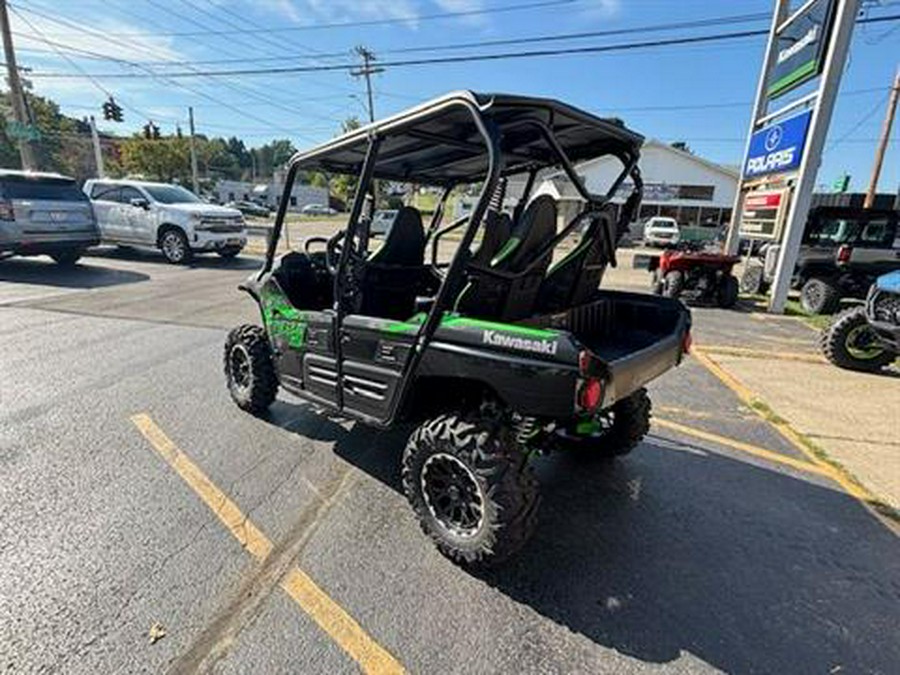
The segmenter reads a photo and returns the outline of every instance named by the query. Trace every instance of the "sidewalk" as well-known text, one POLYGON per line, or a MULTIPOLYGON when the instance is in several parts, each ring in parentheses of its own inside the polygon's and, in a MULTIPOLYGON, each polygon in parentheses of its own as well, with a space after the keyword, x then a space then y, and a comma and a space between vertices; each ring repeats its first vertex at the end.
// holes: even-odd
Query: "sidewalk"
POLYGON ((851 372, 834 367, 821 357, 818 347, 818 333, 798 319, 750 312, 725 312, 713 309, 694 310, 696 348, 747 389, 752 397, 764 404, 806 438, 832 462, 839 464, 879 499, 900 510, 900 370, 891 369, 875 374, 851 372))

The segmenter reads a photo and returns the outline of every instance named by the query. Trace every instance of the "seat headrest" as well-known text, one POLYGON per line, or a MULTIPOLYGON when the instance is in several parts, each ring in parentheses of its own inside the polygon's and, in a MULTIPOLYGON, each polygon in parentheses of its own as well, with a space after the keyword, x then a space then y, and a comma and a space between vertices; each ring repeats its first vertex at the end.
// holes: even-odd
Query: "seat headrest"
POLYGON ((398 210, 397 214, 383 244, 372 256, 371 262, 394 265, 421 265, 424 258, 425 236, 420 212, 414 207, 404 206, 398 210))
POLYGON ((518 222, 514 224, 510 237, 506 244, 493 260, 491 265, 512 271, 516 271, 527 264, 533 255, 548 241, 556 234, 557 208, 556 200, 548 195, 540 195, 530 202, 518 222))

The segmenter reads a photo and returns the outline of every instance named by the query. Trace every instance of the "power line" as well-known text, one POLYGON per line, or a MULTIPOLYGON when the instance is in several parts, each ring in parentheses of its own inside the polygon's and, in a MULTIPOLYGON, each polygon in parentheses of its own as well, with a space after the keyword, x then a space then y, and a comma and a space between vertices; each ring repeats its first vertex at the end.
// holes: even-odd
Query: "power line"
MULTIPOLYGON (((486 41, 417 46, 402 48, 389 48, 378 50, 384 54, 455 50, 459 49, 574 40, 649 32, 660 32, 753 22, 768 20, 769 13, 757 13, 714 17, 692 21, 674 22, 595 31, 561 34, 545 34, 486 41)), ((282 61, 287 58, 318 60, 348 56, 348 49, 329 53, 318 52, 308 55, 295 54, 291 55, 244 58, 235 58, 180 61, 144 61, 144 65, 212 65, 234 63, 259 63, 275 61, 282 61)))
MULTIPOLYGON (((415 59, 383 61, 379 64, 383 67, 404 67, 531 58, 583 54, 592 54, 680 45, 728 41, 768 35, 767 29, 733 32, 616 44, 554 49, 548 49, 415 59)), ((215 77, 242 75, 269 75, 350 70, 358 66, 350 62, 338 64, 221 70, 196 70, 167 72, 166 78, 215 77)), ((860 19, 859 23, 875 23, 900 20, 900 14, 860 19)), ((68 79, 78 79, 69 73, 50 72, 46 73, 33 73, 33 77, 68 79)), ((97 76, 119 79, 131 79, 145 77, 134 73, 102 73, 97 76)))
MULTIPOLYGON (((168 31, 151 34, 160 37, 198 37, 207 35, 264 34, 297 32, 382 25, 398 24, 472 16, 506 13, 555 6, 573 4, 579 0, 545 0, 537 2, 532 2, 500 7, 437 13, 405 18, 392 18, 326 23, 298 26, 279 26, 254 29, 190 31, 168 31)), ((127 31, 106 33, 107 35, 121 37, 131 37, 148 35, 142 32, 127 31)))

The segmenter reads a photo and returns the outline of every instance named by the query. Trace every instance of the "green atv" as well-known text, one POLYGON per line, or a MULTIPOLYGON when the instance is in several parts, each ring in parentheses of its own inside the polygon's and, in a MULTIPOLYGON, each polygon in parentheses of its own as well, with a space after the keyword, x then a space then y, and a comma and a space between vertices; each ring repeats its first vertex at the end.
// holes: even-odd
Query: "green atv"
POLYGON ((273 402, 279 386, 330 411, 382 428, 409 422, 416 423, 402 460, 402 486, 424 529, 444 554, 464 566, 498 563, 522 547, 535 527, 539 495, 528 461, 537 454, 560 448, 595 457, 622 455, 633 449, 649 430, 650 404, 644 385, 680 362, 689 345, 690 314, 679 301, 647 295, 598 290, 605 268, 616 263, 616 244, 639 209, 643 186, 637 166, 643 138, 615 120, 601 119, 553 100, 458 91, 293 156, 264 267, 240 287, 259 303, 263 326, 243 325, 230 332, 225 348, 225 372, 232 397, 241 409, 261 416, 273 402), (292 185, 301 170, 354 175, 359 181, 346 228, 329 238, 307 238, 303 251, 276 256, 292 185), (378 247, 370 236, 376 181, 404 181, 443 190, 427 228, 415 207, 402 207, 378 247), (582 199, 580 210, 558 229, 558 206, 552 197, 534 194, 538 172, 561 167, 582 199), (610 157, 622 170, 603 196, 589 192, 572 164, 600 156, 610 157), (474 185, 481 193, 470 214, 445 224, 444 213, 452 190, 474 185), (454 230, 461 237, 451 261, 439 263, 438 246, 454 230), (551 266, 554 249, 578 232, 579 242, 551 266), (520 196, 513 200, 509 184, 518 180, 520 196), (612 204, 614 194, 629 194, 624 204, 612 204))

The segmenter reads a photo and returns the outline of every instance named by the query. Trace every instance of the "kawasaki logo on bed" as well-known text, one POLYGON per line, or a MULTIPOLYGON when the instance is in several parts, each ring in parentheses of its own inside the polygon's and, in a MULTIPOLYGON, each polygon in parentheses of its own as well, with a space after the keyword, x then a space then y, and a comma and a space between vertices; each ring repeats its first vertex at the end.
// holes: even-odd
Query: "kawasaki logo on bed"
POLYGON ((825 51, 832 26, 833 10, 835 3, 831 0, 816 0, 794 18, 777 34, 777 51, 776 60, 767 80, 767 93, 771 99, 784 94, 816 76, 821 72, 825 51))
POLYGON ((551 355, 556 355, 558 348, 558 342, 555 340, 541 340, 518 337, 505 334, 495 330, 485 330, 483 333, 483 343, 489 345, 509 348, 551 355))
POLYGON ((767 126, 753 134, 750 141, 747 159, 744 168, 744 178, 752 178, 772 173, 780 173, 797 169, 801 161, 812 112, 811 110, 779 123, 767 126))

